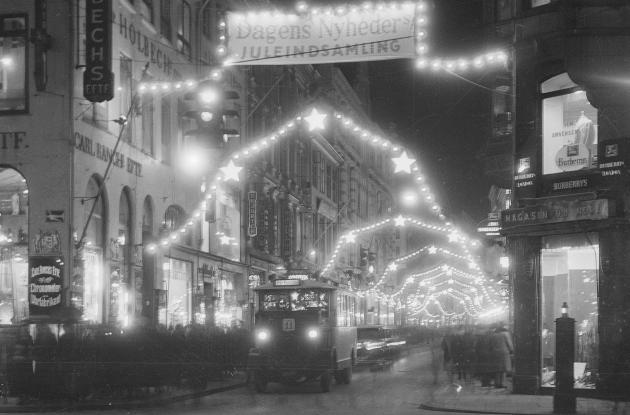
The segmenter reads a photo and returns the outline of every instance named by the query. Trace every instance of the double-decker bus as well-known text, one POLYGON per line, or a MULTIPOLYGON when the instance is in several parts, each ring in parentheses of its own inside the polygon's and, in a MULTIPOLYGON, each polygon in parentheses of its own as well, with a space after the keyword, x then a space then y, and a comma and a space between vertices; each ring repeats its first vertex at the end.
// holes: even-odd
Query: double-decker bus
POLYGON ((257 391, 262 392, 266 390, 268 382, 299 382, 319 379, 321 389, 325 392, 329 391, 334 376, 336 383, 351 383, 353 365, 356 358, 357 333, 356 326, 357 301, 355 295, 348 290, 319 281, 294 279, 279 279, 255 288, 258 299, 258 310, 255 315, 255 347, 251 349, 248 358, 248 367, 257 391))

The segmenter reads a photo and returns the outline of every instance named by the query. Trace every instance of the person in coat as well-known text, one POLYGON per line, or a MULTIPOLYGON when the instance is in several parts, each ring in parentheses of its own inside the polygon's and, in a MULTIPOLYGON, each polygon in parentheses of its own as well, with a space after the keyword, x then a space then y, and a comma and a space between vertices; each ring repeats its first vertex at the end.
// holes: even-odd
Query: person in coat
POLYGON ((494 374, 494 384, 495 388, 503 388, 504 386, 506 372, 511 372, 511 356, 513 353, 513 346, 510 334, 503 324, 499 323, 490 337, 489 347, 490 345, 490 354, 492 361, 492 366, 494 374))

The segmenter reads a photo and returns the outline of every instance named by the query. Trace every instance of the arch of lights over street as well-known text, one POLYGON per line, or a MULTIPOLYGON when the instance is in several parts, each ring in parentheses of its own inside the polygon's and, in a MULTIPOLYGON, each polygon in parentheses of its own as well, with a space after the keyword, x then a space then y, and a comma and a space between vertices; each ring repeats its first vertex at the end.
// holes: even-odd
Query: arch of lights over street
MULTIPOLYGON (((222 183, 239 181, 240 172, 248 161, 287 138, 295 129, 302 128, 314 135, 326 128, 327 124, 335 122, 352 138, 370 145, 391 159, 394 174, 412 177, 426 207, 438 219, 438 223, 429 223, 422 219, 400 216, 383 219, 375 223, 346 232, 335 244, 335 249, 322 271, 324 275, 333 269, 338 251, 344 244, 351 243, 358 234, 375 231, 385 226, 411 226, 449 238, 449 242, 459 245, 461 253, 458 258, 467 261, 470 269, 477 273, 474 277, 479 284, 489 284, 482 275, 469 249, 477 244, 447 221, 442 209, 420 169, 417 159, 410 150, 379 134, 362 127, 351 118, 341 113, 313 107, 284 122, 272 133, 254 140, 228 156, 225 163, 219 167, 217 173, 202 190, 202 199, 183 226, 175 230, 155 244, 150 244, 147 248, 151 253, 176 243, 201 220, 218 186, 222 183)), ((416 67, 429 73, 465 73, 507 63, 508 55, 502 51, 495 51, 464 57, 440 57, 430 54, 427 27, 430 21, 427 13, 429 8, 425 2, 406 2, 374 3, 364 2, 359 5, 350 4, 333 8, 323 8, 310 7, 306 2, 298 2, 295 11, 285 13, 277 10, 247 11, 243 14, 232 14, 229 18, 235 21, 253 19, 258 22, 261 18, 293 20, 303 18, 314 19, 319 15, 351 18, 354 14, 385 13, 387 6, 393 10, 409 10, 412 20, 413 56, 377 57, 372 59, 411 58, 416 60, 416 67)), ((453 286, 443 290, 437 290, 429 296, 422 294, 427 300, 421 303, 417 301, 420 297, 413 298, 416 311, 427 313, 428 301, 436 302, 441 297, 457 298, 469 315, 495 314, 496 309, 482 311, 480 306, 472 303, 472 298, 460 290, 460 283, 453 286)), ((220 80, 227 65, 275 64, 271 62, 238 61, 230 50, 230 27, 224 19, 218 22, 220 44, 216 51, 223 61, 223 67, 211 68, 206 79, 220 80)), ((160 81, 139 84, 139 93, 168 93, 194 90, 201 80, 190 80, 176 82, 160 81)), ((401 296, 414 274, 410 275, 394 296, 386 296, 380 288, 390 273, 396 270, 397 264, 418 254, 410 253, 392 262, 370 290, 373 294, 391 299, 401 296)), ((438 310, 445 316, 453 315, 438 304, 438 310)), ((495 302, 488 299, 487 304, 495 306, 495 302)), ((489 299, 487 291, 482 289, 485 297, 489 299)), ((348 48, 354 45, 345 45, 338 48, 348 48)), ((490 284, 488 289, 497 293, 490 284)))

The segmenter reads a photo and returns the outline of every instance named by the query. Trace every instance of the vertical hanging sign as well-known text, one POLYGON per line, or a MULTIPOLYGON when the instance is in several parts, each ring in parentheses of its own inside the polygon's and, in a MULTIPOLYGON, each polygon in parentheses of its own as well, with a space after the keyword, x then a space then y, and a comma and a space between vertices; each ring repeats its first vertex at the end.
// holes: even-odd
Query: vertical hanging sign
POLYGON ((112 58, 112 7, 111 0, 86 0, 86 69, 83 75, 83 94, 88 101, 93 102, 110 101, 113 97, 113 90, 114 76, 111 70, 112 58))
POLYGON ((62 291, 63 267, 60 258, 53 256, 37 257, 31 256, 29 259, 29 273, 28 282, 29 304, 29 314, 32 316, 40 316, 44 315, 49 316, 62 306, 62 291))
POLYGON ((253 237, 257 236, 256 210, 257 196, 257 191, 249 191, 248 194, 248 236, 253 237))

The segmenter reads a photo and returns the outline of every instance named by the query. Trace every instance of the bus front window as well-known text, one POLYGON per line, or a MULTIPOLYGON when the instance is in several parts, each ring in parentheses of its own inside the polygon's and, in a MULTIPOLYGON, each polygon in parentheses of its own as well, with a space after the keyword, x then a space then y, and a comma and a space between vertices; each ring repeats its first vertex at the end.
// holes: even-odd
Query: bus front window
POLYGON ((320 311, 325 314, 328 314, 329 300, 329 293, 325 291, 306 289, 297 290, 268 292, 263 294, 262 307, 263 311, 305 311, 309 310, 320 311))
POLYGON ((291 304, 290 297, 288 292, 275 292, 273 293, 265 293, 263 296, 263 311, 287 311, 291 309, 291 304))

